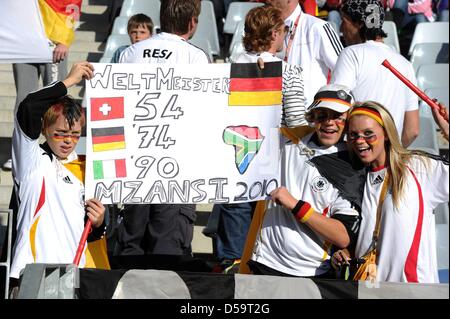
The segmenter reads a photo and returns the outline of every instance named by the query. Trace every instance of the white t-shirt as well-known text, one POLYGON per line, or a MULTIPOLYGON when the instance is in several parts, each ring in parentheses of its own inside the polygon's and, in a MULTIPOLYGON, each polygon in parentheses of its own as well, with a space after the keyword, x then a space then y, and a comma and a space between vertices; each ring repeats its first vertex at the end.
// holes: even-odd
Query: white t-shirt
POLYGON ((301 68, 298 66, 290 65, 268 52, 258 53, 260 54, 248 53, 243 53, 236 59, 236 63, 256 63, 258 58, 261 57, 266 62, 271 62, 282 61, 283 67, 282 93, 283 97, 283 109, 281 123, 284 126, 291 127, 295 127, 308 124, 304 116, 306 108, 305 102, 303 78, 301 68))
POLYGON ((163 32, 143 41, 138 42, 128 48, 122 52, 119 62, 122 63, 167 63, 190 64, 194 64, 209 63, 209 58, 204 51, 188 42, 180 36, 173 34, 163 32))
POLYGON ((338 56, 343 48, 339 38, 330 24, 325 21, 302 12, 301 7, 298 5, 294 12, 285 20, 285 24, 290 27, 290 31, 286 35, 284 49, 278 57, 284 59, 291 34, 294 32, 294 26, 298 16, 300 15, 297 29, 296 28, 290 51, 288 53, 288 64, 297 65, 301 67, 304 81, 306 104, 308 106, 313 102, 314 96, 321 87, 327 84, 328 73, 334 69, 338 56))
MULTIPOLYGON (((281 272, 297 276, 315 276, 323 274, 329 270, 329 250, 331 245, 307 226, 297 221, 290 210, 270 202, 265 214, 261 230, 256 241, 251 259, 281 272)), ((342 143, 327 148, 318 146, 311 140, 312 133, 302 139, 298 144, 289 143, 284 146, 282 162, 284 175, 281 182, 295 198, 308 202, 316 212, 320 212, 325 216, 330 217, 336 214, 358 216, 358 212, 352 208, 352 204, 339 196, 339 191, 320 174, 317 169, 309 160, 317 156, 334 153, 346 149, 346 145, 342 143)))
MULTIPOLYGON (((394 206, 390 190, 389 189, 382 207, 380 232, 377 250, 377 281, 404 282, 438 283, 435 229, 435 217, 432 211, 438 204, 449 200, 449 176, 448 163, 433 159, 427 159, 428 169, 415 155, 407 165, 414 173, 420 186, 420 191, 412 173, 408 171, 404 194, 398 209, 394 206), (420 210, 420 200, 421 196, 423 200, 423 210, 420 210)), ((386 172, 386 168, 368 173, 366 182, 362 207, 362 219, 355 252, 357 257, 363 256, 367 251, 372 241, 372 235, 375 227, 378 202, 386 172)))
POLYGON ((416 78, 412 64, 386 44, 375 41, 367 41, 367 42, 346 47, 341 53, 335 67, 332 76, 331 83, 339 84, 347 86, 352 92, 356 102, 375 101, 385 106, 393 116, 399 135, 402 135, 404 116, 406 111, 418 110, 418 96, 411 90, 392 73, 381 64, 386 59, 401 73, 413 83, 416 84, 416 78))

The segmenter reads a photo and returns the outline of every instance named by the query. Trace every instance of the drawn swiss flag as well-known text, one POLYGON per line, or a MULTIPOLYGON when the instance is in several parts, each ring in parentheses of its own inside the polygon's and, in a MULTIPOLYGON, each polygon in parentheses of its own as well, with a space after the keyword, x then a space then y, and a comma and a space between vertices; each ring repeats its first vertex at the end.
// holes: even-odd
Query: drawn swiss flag
POLYGON ((91 121, 109 120, 114 119, 124 118, 124 97, 106 97, 104 98, 91 98, 91 121))

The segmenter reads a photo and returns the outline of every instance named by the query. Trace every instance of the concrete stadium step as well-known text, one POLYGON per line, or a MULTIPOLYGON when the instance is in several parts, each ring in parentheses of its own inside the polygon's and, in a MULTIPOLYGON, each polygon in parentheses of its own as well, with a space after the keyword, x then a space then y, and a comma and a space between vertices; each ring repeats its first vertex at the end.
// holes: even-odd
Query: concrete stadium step
POLYGON ((12 64, 8 63, 0 63, 0 71, 8 71, 12 72, 12 64))
POLYGON ((14 82, 12 83, 2 83, 0 86, 0 96, 11 97, 17 96, 16 95, 16 90, 14 82))
POLYGON ((107 16, 108 14, 108 12, 109 6, 105 5, 97 5, 87 4, 84 0, 82 3, 81 10, 82 16, 83 14, 98 15, 103 15, 107 16))
POLYGON ((12 70, 4 70, 0 71, 0 84, 3 85, 3 83, 14 83, 14 78, 12 70))
MULTIPOLYGON (((0 110, 10 110, 12 111, 14 109, 16 97, 15 96, 0 96, 0 110)), ((3 85, 2 83, 0 86, 3 85)))
MULTIPOLYGON (((101 49, 100 49, 103 43, 99 42, 85 41, 81 39, 76 39, 73 43, 70 48, 70 50, 69 55, 73 52, 102 52, 105 50, 101 49)), ((0 80, 1 78, 1 72, 0 74, 0 80)))
POLYGON ((1 110, 0 108, 0 120, 3 122, 13 122, 14 118, 13 110, 1 110))
POLYGON ((74 62, 85 61, 94 62, 98 62, 103 55, 103 52, 72 52, 74 51, 70 52, 69 57, 68 64, 69 62, 69 69, 74 62))
POLYGON ((12 121, 8 122, 9 121, 3 121, 0 117, 0 137, 12 137, 13 129, 13 123, 12 121))
MULTIPOLYGON (((8 208, 12 191, 13 185, 12 176, 10 171, 6 171, 0 170, 0 207, 4 208, 8 208)), ((4 163, 0 163, 1 166, 4 163)))
POLYGON ((105 32, 101 32, 86 30, 76 30, 75 34, 75 38, 79 41, 90 42, 103 42, 107 40, 108 34, 105 32))

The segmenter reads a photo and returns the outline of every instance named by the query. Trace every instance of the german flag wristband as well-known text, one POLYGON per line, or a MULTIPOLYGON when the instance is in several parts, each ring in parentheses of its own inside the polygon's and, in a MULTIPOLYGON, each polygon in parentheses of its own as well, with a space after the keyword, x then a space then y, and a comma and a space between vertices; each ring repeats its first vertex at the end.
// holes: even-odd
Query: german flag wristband
POLYGON ((299 200, 295 207, 292 210, 292 212, 295 217, 299 222, 304 223, 309 219, 314 211, 314 210, 308 202, 305 202, 301 200, 299 200))

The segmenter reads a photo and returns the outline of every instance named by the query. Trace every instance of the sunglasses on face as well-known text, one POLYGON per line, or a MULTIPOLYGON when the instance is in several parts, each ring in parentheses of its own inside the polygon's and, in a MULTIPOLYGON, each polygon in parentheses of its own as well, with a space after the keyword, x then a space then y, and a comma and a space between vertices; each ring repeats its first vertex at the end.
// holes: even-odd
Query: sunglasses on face
POLYGON ((331 120, 336 122, 337 123, 345 123, 346 121, 346 117, 341 114, 333 112, 315 112, 309 116, 307 120, 310 122, 322 123, 331 120))
POLYGON ((377 141, 377 135, 371 133, 364 135, 353 132, 351 132, 348 136, 349 140, 350 140, 353 142, 355 142, 359 140, 359 139, 363 139, 365 142, 370 143, 375 141, 376 139, 377 141))
POLYGON ((81 134, 79 133, 74 134, 62 133, 56 132, 51 136, 56 140, 63 140, 70 139, 75 142, 77 142, 80 138, 81 134))

